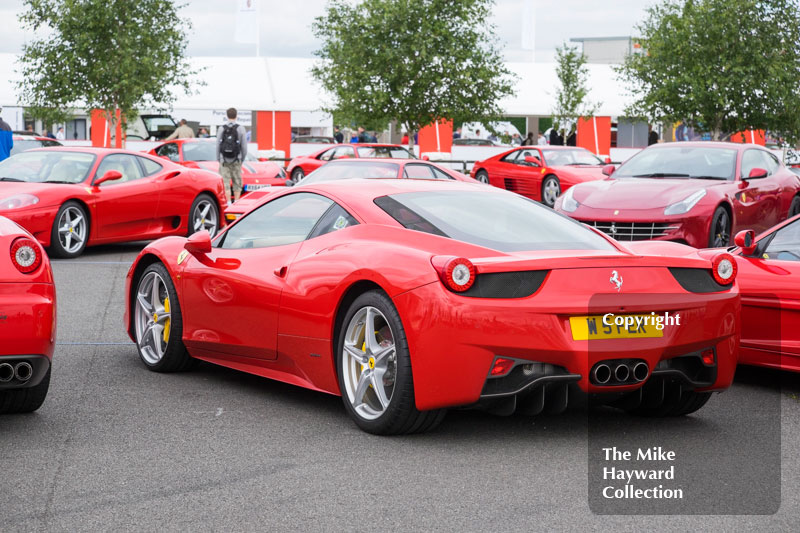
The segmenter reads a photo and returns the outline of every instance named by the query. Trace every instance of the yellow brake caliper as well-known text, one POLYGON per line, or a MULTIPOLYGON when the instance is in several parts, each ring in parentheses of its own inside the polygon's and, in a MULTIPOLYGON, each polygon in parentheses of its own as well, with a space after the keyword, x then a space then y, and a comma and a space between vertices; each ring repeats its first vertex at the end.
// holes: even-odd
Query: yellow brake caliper
MULTIPOLYGON (((168 343, 169 339, 171 319, 167 318, 165 321, 165 324, 163 332, 163 339, 165 343, 168 343)), ((169 297, 164 299, 164 311, 169 314, 170 308, 169 297)))

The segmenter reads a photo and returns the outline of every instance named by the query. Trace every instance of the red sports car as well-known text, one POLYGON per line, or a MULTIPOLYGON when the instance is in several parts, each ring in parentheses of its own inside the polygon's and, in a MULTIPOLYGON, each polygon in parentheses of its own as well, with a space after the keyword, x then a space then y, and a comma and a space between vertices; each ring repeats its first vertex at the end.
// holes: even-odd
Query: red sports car
MULTIPOLYGON (((800 372, 800 217, 796 216, 755 238, 755 232, 748 230, 740 232, 735 239, 737 247, 733 252, 738 264, 738 278, 742 299, 742 332, 739 363, 779 368, 800 372)), ((706 251, 709 256, 718 251, 706 251)))
MULTIPOLYGON (((189 168, 198 168, 219 173, 219 163, 216 156, 216 139, 177 139, 160 145, 153 149, 149 153, 169 160, 189 168)), ((278 186, 285 186, 287 181, 285 169, 275 162, 259 160, 249 152, 242 165, 242 178, 243 194, 256 190, 278 186)))
POLYGON ((30 234, 13 222, 0 215, 0 414, 31 412, 37 410, 44 402, 49 387, 51 363, 55 345, 56 325, 56 293, 49 261, 43 249, 30 234))
POLYGON ((699 248, 728 246, 734 233, 747 227, 762 231, 787 218, 800 212, 800 177, 791 172, 769 151, 757 145, 714 142, 678 142, 653 145, 636 154, 617 169, 610 165, 603 170, 610 175, 607 179, 578 185, 558 198, 555 209, 575 219, 592 226, 617 239, 626 241, 650 239, 677 241, 699 248))
POLYGON ((728 388, 734 375, 738 345, 740 304, 732 255, 720 251, 712 260, 701 258, 694 249, 673 243, 635 243, 630 249, 529 199, 477 183, 408 179, 400 180, 343 180, 287 189, 266 197, 261 205, 236 221, 212 241, 207 233, 161 239, 143 249, 127 275, 125 324, 145 366, 157 372, 185 370, 194 358, 343 397, 346 410, 363 430, 383 434, 423 431, 437 425, 448 407, 478 405, 498 413, 564 410, 570 385, 620 401, 617 405, 648 416, 685 415, 700 408, 713 392, 728 388))
MULTIPOLYGON (((461 173, 440 165, 425 161, 404 159, 372 159, 363 158, 332 161, 305 177, 297 186, 302 186, 329 181, 345 179, 389 179, 393 178, 408 179, 427 179, 452 180, 474 182, 475 180, 461 173)), ((229 222, 237 219, 252 208, 261 203, 263 196, 279 192, 278 189, 258 192, 241 199, 226 207, 223 214, 229 222)))
POLYGON ((215 234, 221 224, 220 213, 225 201, 221 176, 202 170, 192 170, 146 154, 114 149, 60 147, 29 150, 0 162, 0 214, 13 220, 32 234, 43 246, 48 247, 52 256, 72 258, 80 255, 86 246, 116 242, 152 239, 167 235, 185 235, 203 229, 215 234))
POLYGON ((415 155, 406 148, 400 145, 365 143, 357 144, 342 144, 320 150, 311 154, 294 157, 290 162, 287 168, 287 172, 293 182, 297 183, 306 176, 329 161, 347 158, 379 158, 402 159, 417 159, 415 155))
POLYGON ((512 191, 552 207, 557 197, 574 185, 588 181, 603 179, 602 168, 604 162, 586 149, 566 146, 523 146, 497 155, 476 163, 472 168, 471 176, 479 181, 512 191))

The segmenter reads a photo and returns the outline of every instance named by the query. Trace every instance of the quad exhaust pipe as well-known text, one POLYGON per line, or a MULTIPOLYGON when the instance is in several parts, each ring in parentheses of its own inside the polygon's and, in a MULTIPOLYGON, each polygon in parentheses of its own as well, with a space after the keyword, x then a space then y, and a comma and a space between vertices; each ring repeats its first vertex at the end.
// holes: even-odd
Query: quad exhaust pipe
POLYGON ((11 364, 7 363, 2 363, 0 366, 0 383, 6 383, 10 381, 14 378, 15 372, 14 368, 11 364))
POLYGON ((612 361, 597 363, 593 368, 590 375, 592 383, 599 385, 613 385, 632 384, 639 383, 647 379, 649 375, 649 367, 647 363, 643 361, 617 362, 612 361))
POLYGON ((611 368, 606 364, 601 363, 595 366, 592 372, 593 381, 598 384, 602 385, 608 383, 610 380, 612 375, 611 368))
POLYGON ((33 368, 31 364, 25 360, 14 365, 7 363, 0 363, 0 383, 7 383, 16 378, 19 382, 25 383, 33 377, 33 368))

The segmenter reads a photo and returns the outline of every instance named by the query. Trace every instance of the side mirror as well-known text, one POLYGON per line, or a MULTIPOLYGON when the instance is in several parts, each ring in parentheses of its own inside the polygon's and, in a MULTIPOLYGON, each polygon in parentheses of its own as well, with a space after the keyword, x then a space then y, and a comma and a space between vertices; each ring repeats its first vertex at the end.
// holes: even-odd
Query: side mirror
POLYGON ((93 184, 96 187, 105 182, 110 181, 121 179, 123 177, 120 171, 114 170, 109 170, 101 177, 95 180, 93 184))
POLYGON ((768 173, 766 169, 760 168, 753 168, 750 172, 747 179, 758 179, 767 177, 768 173))
POLYGON ((211 242, 211 237, 208 231, 203 230, 191 235, 184 244, 184 248, 192 254, 205 254, 210 253, 212 249, 211 242))
POLYGON ((526 161, 524 162, 537 166, 542 166, 541 160, 538 158, 534 156, 525 156, 524 160, 526 161))
POLYGON ((752 230, 744 230, 736 233, 734 240, 734 244, 739 247, 746 256, 752 255, 756 251, 755 232, 752 230))
POLYGON ((611 160, 610 156, 607 156, 604 160, 604 162, 607 164, 611 164, 612 162, 612 158, 611 160))
POLYGON ((425 161, 429 161, 430 159, 431 158, 427 155, 424 155, 420 158, 425 161))
POLYGON ((608 164, 602 168, 602 173, 607 176, 609 176, 613 174, 616 169, 615 165, 611 164, 608 164))

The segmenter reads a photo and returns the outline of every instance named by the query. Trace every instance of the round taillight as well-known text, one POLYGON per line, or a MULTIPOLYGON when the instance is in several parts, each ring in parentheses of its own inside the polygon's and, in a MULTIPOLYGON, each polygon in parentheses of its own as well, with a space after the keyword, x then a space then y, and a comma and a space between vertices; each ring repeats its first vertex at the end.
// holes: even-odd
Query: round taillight
POLYGON ((736 277, 737 271, 737 264, 735 258, 731 255, 727 253, 722 253, 715 256, 712 261, 712 273, 716 282, 721 285, 729 285, 733 283, 736 277))
POLYGON ((15 267, 22 273, 32 273, 42 264, 42 252, 37 243, 30 239, 26 238, 19 238, 13 242, 10 250, 11 260, 15 267))
POLYGON ((473 264, 467 258, 454 258, 447 262, 443 270, 443 281, 448 288, 456 292, 463 292, 469 289, 474 283, 476 275, 476 270, 473 264))

